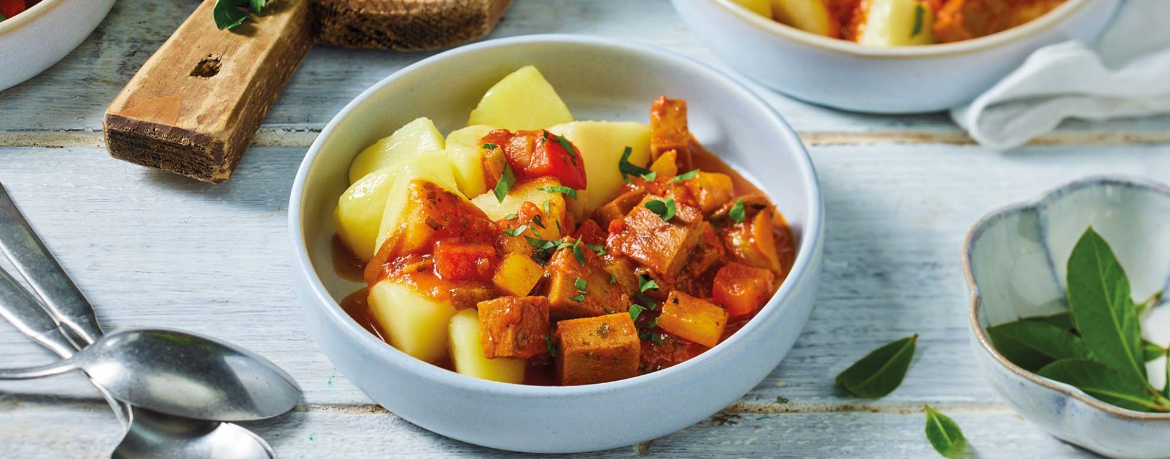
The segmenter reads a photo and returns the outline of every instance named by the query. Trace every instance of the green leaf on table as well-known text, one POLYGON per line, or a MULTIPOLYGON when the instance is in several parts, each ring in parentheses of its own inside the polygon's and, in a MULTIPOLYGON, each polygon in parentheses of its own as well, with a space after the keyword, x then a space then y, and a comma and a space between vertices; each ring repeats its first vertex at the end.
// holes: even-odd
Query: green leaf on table
POLYGON ((242 5, 236 0, 216 0, 213 10, 213 17, 217 28, 221 30, 235 28, 250 18, 248 13, 238 7, 242 5))
POLYGON ((887 344, 873 351, 838 375, 835 382, 854 395, 866 398, 880 398, 894 391, 901 383, 911 362, 915 349, 918 335, 914 335, 887 344))
POLYGON ((1067 263, 1067 297, 1072 317, 1085 343, 1099 361, 1119 371, 1122 375, 1142 384, 1147 380, 1141 345, 1141 335, 1137 312, 1131 297, 1130 285, 1124 270, 1106 241, 1090 226, 1074 247, 1067 263))
POLYGON ((966 448, 966 440, 960 428, 952 419, 924 404, 926 419, 925 433, 930 443, 939 454, 945 457, 955 457, 961 455, 966 448))
POLYGON ((1083 359, 1068 359, 1055 362, 1037 371, 1038 375, 1074 386, 1091 396, 1107 403, 1120 407, 1138 411, 1165 411, 1170 408, 1160 405, 1145 383, 1137 381, 1115 369, 1099 362, 1083 359))
POLYGON ((1170 353, 1168 353, 1166 357, 1166 362, 1165 374, 1166 372, 1165 384, 1162 391, 1162 396, 1170 399, 1170 353))
POLYGON ((1139 303, 1135 303, 1136 310, 1139 317, 1143 315, 1151 309, 1159 304, 1164 291, 1158 291, 1145 300, 1139 303))
POLYGON ((268 0, 249 0, 249 7, 254 13, 258 15, 262 13, 265 7, 268 0))
POLYGON ((1082 339, 1069 331, 1048 323, 1024 320, 1002 324, 988 328, 988 333, 996 349, 1010 361, 1029 371, 1034 372, 1057 360, 1072 358, 1089 358, 1090 354, 1082 339))
POLYGON ((1164 357, 1167 353, 1167 349, 1157 344, 1144 340, 1142 342, 1144 362, 1150 362, 1164 357))
POLYGON ((1068 331, 1076 333, 1076 328, 1072 319, 1071 313, 1067 312, 1060 313, 1047 316, 1033 317, 1021 319, 1027 321, 1047 323, 1068 331))

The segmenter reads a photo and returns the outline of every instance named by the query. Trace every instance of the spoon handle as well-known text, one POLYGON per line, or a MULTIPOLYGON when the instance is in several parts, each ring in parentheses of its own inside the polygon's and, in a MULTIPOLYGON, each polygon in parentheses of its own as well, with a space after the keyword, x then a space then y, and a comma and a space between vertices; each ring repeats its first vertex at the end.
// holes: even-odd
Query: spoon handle
POLYGON ((84 341, 83 347, 102 337, 102 332, 92 308, 84 296, 58 263, 24 217, 2 185, 0 183, 0 247, 23 276, 43 300, 45 305, 62 324, 84 341))
POLYGON ((41 305, 22 288, 6 271, 0 270, 0 315, 13 325, 20 331, 42 345, 59 355, 66 354, 73 355, 73 346, 59 330, 58 323, 43 310, 41 305))

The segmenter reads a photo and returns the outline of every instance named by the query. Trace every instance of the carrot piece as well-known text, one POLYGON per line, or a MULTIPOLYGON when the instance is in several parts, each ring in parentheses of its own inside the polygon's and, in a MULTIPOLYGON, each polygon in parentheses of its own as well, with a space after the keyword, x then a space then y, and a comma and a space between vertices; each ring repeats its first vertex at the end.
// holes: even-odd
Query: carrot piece
POLYGON ((677 150, 670 150, 658 156, 650 166, 649 169, 656 174, 656 180, 660 180, 672 178, 678 174, 678 168, 676 163, 677 159, 677 150))
POLYGON ((663 307, 657 325, 660 329, 679 337, 709 347, 713 347, 718 344, 728 320, 728 313, 722 308, 705 300, 677 291, 671 291, 663 307))
POLYGON ((748 266, 740 263, 730 262, 719 270, 714 278, 713 299, 716 303, 723 305, 730 317, 737 317, 749 315, 753 313, 766 302, 772 291, 773 273, 767 270, 748 266))
POLYGON ((555 361, 556 372, 562 385, 579 385, 613 381, 637 376, 640 357, 640 342, 635 325, 629 314, 611 314, 601 316, 561 321, 557 323, 554 339, 557 349, 555 361))
POLYGON ((448 280, 489 280, 496 260, 496 251, 492 245, 484 244, 467 244, 445 240, 436 242, 433 255, 435 271, 440 278, 448 280))
POLYGON ((546 336, 549 330, 549 311, 547 299, 543 297, 503 297, 481 302, 478 307, 481 330, 481 343, 486 358, 508 357, 529 358, 547 352, 546 336))

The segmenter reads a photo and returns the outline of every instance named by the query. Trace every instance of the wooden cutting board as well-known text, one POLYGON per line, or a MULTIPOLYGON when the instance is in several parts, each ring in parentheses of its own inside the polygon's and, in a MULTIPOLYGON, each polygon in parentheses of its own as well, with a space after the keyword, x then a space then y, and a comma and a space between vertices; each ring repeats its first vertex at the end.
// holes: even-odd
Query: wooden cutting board
POLYGON ((485 36, 494 27, 512 0, 271 0, 262 14, 232 30, 218 30, 211 14, 216 0, 205 0, 176 32, 151 56, 110 105, 103 119, 105 143, 110 154, 116 158, 218 184, 228 179, 270 107, 314 42, 345 47, 405 50, 428 50, 457 45, 485 36))

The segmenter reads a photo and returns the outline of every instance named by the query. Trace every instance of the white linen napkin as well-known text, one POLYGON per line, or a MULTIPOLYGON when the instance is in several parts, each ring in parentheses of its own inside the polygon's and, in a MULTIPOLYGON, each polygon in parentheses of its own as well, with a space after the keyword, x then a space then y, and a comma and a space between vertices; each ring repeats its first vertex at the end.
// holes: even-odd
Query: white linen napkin
POLYGON ((1127 0, 1120 7, 1112 23, 1091 47, 1072 41, 1046 46, 1035 51, 1022 66, 980 96, 969 105, 953 109, 950 116, 981 145, 1002 150, 1019 147, 1031 139, 1052 130, 1065 118, 1099 120, 1121 117, 1136 117, 1170 113, 1170 0, 1127 0))

